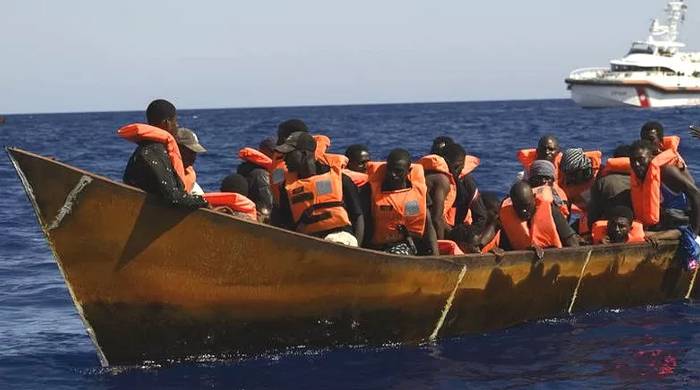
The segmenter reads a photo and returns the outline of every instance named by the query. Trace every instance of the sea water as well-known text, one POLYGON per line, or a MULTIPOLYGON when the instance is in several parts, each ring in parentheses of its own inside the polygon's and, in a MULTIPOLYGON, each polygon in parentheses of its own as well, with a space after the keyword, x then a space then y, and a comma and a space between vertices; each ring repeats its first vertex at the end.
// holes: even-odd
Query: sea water
MULTIPOLYGON (((315 350, 300 349, 293 353, 261 356, 245 361, 220 361, 203 356, 197 363, 102 369, 92 345, 77 314, 28 201, 7 158, 0 168, 0 389, 15 388, 304 388, 438 388, 443 389, 529 387, 568 387, 589 388, 594 386, 653 387, 700 387, 700 306, 691 302, 619 310, 614 308, 570 317, 537 321, 498 331, 442 340, 427 346, 393 346, 315 350)), ((221 179, 237 168, 237 151, 244 146, 255 146, 265 137, 275 135, 277 123, 290 118, 304 118, 314 133, 327 134, 332 140, 331 151, 341 152, 352 143, 366 143, 375 159, 383 159, 392 148, 404 147, 416 158, 428 153, 433 137, 448 134, 483 162, 474 174, 480 189, 505 193, 520 167, 514 155, 519 148, 533 147, 541 135, 552 133, 559 137, 562 147, 598 149, 609 155, 618 144, 635 141, 645 120, 661 120, 667 133, 682 136, 681 150, 696 178, 700 168, 700 141, 687 136, 687 125, 700 122, 700 108, 686 108, 655 110, 619 109, 582 110, 567 100, 241 109, 181 110, 180 125, 194 129, 208 152, 197 159, 198 182, 207 190, 216 190, 221 179)), ((142 111, 62 114, 10 115, 0 130, 0 145, 17 146, 120 181, 133 145, 114 135, 121 125, 144 120, 142 111)))

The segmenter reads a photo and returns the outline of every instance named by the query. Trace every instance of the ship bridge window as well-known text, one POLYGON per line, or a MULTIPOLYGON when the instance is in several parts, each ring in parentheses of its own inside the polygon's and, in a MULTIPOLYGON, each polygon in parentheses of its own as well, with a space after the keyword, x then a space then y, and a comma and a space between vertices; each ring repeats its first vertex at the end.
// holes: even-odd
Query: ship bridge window
POLYGON ((653 47, 646 44, 640 43, 637 43, 633 44, 628 54, 654 54, 654 49, 653 47))
POLYGON ((676 73, 675 71, 669 68, 665 67, 642 67, 638 66, 618 65, 613 64, 610 69, 614 72, 657 72, 670 73, 675 75, 676 73))

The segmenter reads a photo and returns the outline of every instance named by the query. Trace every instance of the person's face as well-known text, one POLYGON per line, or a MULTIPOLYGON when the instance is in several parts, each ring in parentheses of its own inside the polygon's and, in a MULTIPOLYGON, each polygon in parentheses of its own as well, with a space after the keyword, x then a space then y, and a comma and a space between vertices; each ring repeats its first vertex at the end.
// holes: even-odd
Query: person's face
POLYGON ((175 135, 177 130, 179 126, 178 124, 177 115, 173 117, 168 119, 165 119, 162 123, 164 131, 165 130, 172 135, 175 135))
POLYGON ((553 163, 557 154, 560 152, 559 144, 556 140, 549 138, 543 145, 539 145, 537 149, 537 154, 538 158, 547 160, 553 163))
POLYGON ((459 178, 460 175, 464 167, 465 162, 463 156, 462 158, 460 158, 455 161, 447 161, 448 165, 448 168, 455 179, 459 178))
POLYGON ((644 180, 648 169, 648 166, 651 161, 653 157, 649 150, 645 149, 638 148, 631 151, 630 161, 633 171, 639 180, 644 180))
POLYGON ((352 170, 357 172, 366 173, 367 169, 367 164, 370 160, 370 155, 368 151, 363 151, 358 154, 354 155, 352 159, 348 163, 348 169, 352 170))
POLYGON ((627 241, 630 228, 630 223, 628 219, 623 217, 618 217, 608 222, 607 232, 611 242, 614 243, 621 243, 627 241))
POLYGON ((298 150, 294 150, 284 155, 284 160, 287 167, 289 171, 294 172, 299 172, 306 158, 305 153, 307 152, 298 150))
POLYGON ((535 201, 534 196, 529 196, 522 199, 513 199, 513 203, 517 216, 523 221, 529 221, 534 214, 535 210, 535 201))
POLYGON ((551 177, 547 176, 535 176, 530 178, 529 183, 532 187, 539 187, 545 185, 553 186, 554 179, 551 177))
POLYGON ((390 190, 394 190, 401 189, 405 187, 406 178, 409 172, 410 168, 410 162, 403 160, 399 160, 397 161, 391 161, 387 162, 387 169, 385 179, 385 186, 390 190))
POLYGON ((662 142, 658 129, 651 129, 641 134, 641 139, 651 141, 654 145, 661 146, 662 142))
POLYGON ((182 159, 183 165, 185 167, 193 166, 195 162, 197 157, 197 153, 194 152, 185 146, 180 145, 179 147, 182 159))

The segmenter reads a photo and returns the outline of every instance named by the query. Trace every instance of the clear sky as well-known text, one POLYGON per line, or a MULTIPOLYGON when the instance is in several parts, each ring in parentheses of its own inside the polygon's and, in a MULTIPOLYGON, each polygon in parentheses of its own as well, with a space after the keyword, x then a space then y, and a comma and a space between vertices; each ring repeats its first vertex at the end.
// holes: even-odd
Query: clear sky
MULTIPOLYGON (((609 60, 625 54, 632 40, 645 40, 651 19, 661 15, 666 0, 505 0, 501 1, 453 0, 389 0, 201 1, 183 0, 153 1, 3 0, 0 15, 0 113, 120 110, 142 110, 152 98, 165 97, 181 108, 236 107, 445 101, 557 98, 568 97, 563 80, 574 67, 605 66, 609 60)), ((691 49, 700 49, 700 1, 690 0, 688 18, 681 34, 691 49)))

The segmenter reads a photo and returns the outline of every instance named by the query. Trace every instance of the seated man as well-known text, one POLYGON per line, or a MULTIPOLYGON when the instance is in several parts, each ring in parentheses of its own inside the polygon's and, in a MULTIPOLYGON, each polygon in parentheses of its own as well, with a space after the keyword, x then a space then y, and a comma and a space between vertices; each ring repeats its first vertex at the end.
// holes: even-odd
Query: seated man
POLYGON ((433 225, 439 240, 445 239, 453 228, 464 223, 474 226, 475 231, 480 231, 484 227, 486 220, 486 212, 482 202, 475 182, 470 175, 470 171, 464 172, 467 153, 459 144, 453 143, 444 147, 442 157, 434 154, 422 158, 418 161, 424 168, 429 197, 432 202, 430 209, 433 225))
POLYGON ((567 223, 565 219, 554 202, 553 195, 550 187, 542 186, 534 189, 526 182, 521 181, 515 183, 511 188, 509 197, 502 204, 500 211, 500 220, 503 227, 500 240, 501 248, 508 250, 521 250, 530 248, 535 249, 539 256, 543 248, 557 248, 578 246, 579 238, 567 223))
POLYGON ((196 173, 194 168, 194 164, 199 153, 205 153, 206 149, 200 144, 197 136, 192 130, 185 128, 178 128, 176 132, 175 136, 181 155, 185 172, 185 188, 191 188, 188 193, 195 195, 202 195, 205 193, 196 181, 196 173))
POLYGON ((528 175, 528 183, 534 188, 546 185, 552 188, 553 195, 555 204, 566 218, 570 213, 568 202, 565 191, 559 187, 556 178, 556 172, 554 164, 547 160, 536 160, 530 165, 530 169, 528 175))
POLYGON ((265 216, 258 213, 255 204, 247 197, 248 191, 248 181, 241 175, 235 173, 224 178, 220 186, 220 192, 216 193, 208 193, 204 194, 204 198, 208 201, 215 210, 227 213, 242 218, 254 221, 264 222, 265 216))
MULTIPOLYGON (((272 163, 269 170, 270 174, 271 189, 275 206, 279 204, 279 189, 284 180, 287 169, 284 160, 284 155, 274 152, 272 158, 272 163)), ((309 129, 305 122, 300 119, 289 119, 279 124, 277 134, 277 146, 282 145, 290 135, 296 132, 301 132, 308 133, 309 129)), ((321 135, 313 135, 316 142, 316 159, 321 158, 330 146, 331 142, 328 137, 321 135)))
POLYGON ((640 140, 647 140, 657 147, 656 148, 653 153, 655 156, 664 151, 671 149, 677 153, 679 158, 676 164, 683 174, 687 176, 694 183, 694 179, 687 168, 685 161, 680 154, 679 149, 680 141, 680 137, 676 136, 664 136, 664 129, 661 123, 654 121, 650 121, 645 123, 640 131, 640 140))
POLYGON ((555 165, 555 173, 558 173, 561 159, 560 145, 558 139, 553 135, 544 135, 539 139, 537 147, 534 149, 523 149, 519 151, 516 156, 523 166, 524 170, 519 179, 526 179, 525 175, 529 172, 530 166, 535 160, 546 160, 555 165))
POLYGON ((450 238, 460 243, 460 248, 467 253, 486 253, 493 252, 499 255, 503 253, 500 247, 500 237, 502 228, 499 215, 501 204, 501 200, 498 195, 492 192, 483 192, 481 196, 487 215, 485 226, 480 232, 472 226, 462 225, 454 228, 450 238))
POLYGON ((599 220, 604 220, 610 218, 609 210, 614 207, 619 206, 631 209, 632 205, 630 195, 630 178, 631 170, 629 156, 629 145, 620 145, 614 151, 613 158, 609 158, 602 168, 591 189, 589 202, 587 208, 589 226, 599 220))
POLYGON ((685 225, 689 225, 696 235, 700 230, 700 192, 695 185, 677 166, 680 157, 673 149, 665 150, 654 157, 655 145, 645 139, 632 144, 630 161, 633 173, 631 177, 631 196, 635 219, 643 223, 645 228, 656 230, 663 230, 685 225))
POLYGON ((169 204, 176 207, 191 208, 209 207, 207 203, 201 196, 189 194, 185 186, 187 180, 181 155, 174 136, 177 128, 177 115, 175 107, 168 101, 160 99, 150 103, 145 114, 149 125, 137 123, 125 126, 118 131, 120 137, 139 144, 131 156, 124 173, 123 178, 125 183, 139 188, 149 193, 158 195, 169 204))
POLYGON ((369 247, 396 254, 407 255, 439 255, 437 240, 428 209, 427 191, 422 165, 412 164, 410 155, 405 149, 395 149, 390 152, 386 163, 373 164, 368 173, 369 177, 369 183, 364 192, 364 200, 369 203, 370 215, 368 219, 368 235, 369 247))
POLYGON ((257 211, 267 214, 272 210, 273 204, 273 197, 271 189, 269 170, 271 166, 272 162, 273 149, 275 145, 275 141, 271 138, 267 138, 261 142, 257 150, 252 148, 244 148, 239 151, 239 157, 243 162, 237 167, 237 173, 245 177, 248 183, 248 191, 249 197, 256 205, 257 211))
POLYGON ((571 215, 577 217, 578 221, 574 226, 578 226, 577 231, 581 234, 588 233, 587 209, 587 205, 590 199, 590 190, 601 166, 602 153, 598 151, 593 151, 585 152, 579 148, 572 148, 565 151, 562 155, 558 185, 564 191, 571 206, 571 215))
POLYGON ((283 185, 280 189, 280 206, 272 211, 272 221, 274 225, 350 246, 358 246, 358 242, 362 242, 364 234, 364 219, 359 199, 358 191, 351 179, 341 172, 345 159, 334 159, 327 157, 320 159, 316 158, 317 141, 306 132, 291 133, 284 143, 275 147, 275 151, 283 155, 288 170, 283 185))
POLYGON ((345 152, 345 156, 349 159, 344 173, 350 177, 356 185, 360 188, 367 184, 367 165, 370 160, 370 154, 366 145, 359 144, 355 144, 348 147, 345 152))
POLYGON ((626 243, 639 243, 645 241, 645 236, 642 224, 633 220, 633 213, 630 208, 623 206, 614 206, 608 210, 608 220, 600 221, 596 221, 592 227, 592 244, 626 243))

